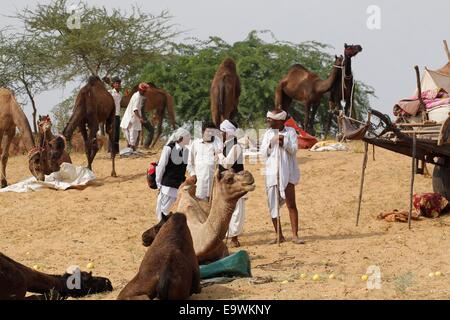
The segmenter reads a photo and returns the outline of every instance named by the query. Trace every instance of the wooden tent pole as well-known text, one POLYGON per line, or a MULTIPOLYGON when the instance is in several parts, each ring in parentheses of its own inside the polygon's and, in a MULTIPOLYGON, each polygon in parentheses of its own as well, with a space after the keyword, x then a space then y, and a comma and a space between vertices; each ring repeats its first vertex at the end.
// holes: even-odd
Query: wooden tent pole
POLYGON ((411 224, 412 212, 413 202, 414 182, 416 171, 416 135, 414 132, 413 137, 412 156, 412 171, 411 176, 410 195, 410 205, 408 217, 408 224, 410 230, 411 228, 411 224))
POLYGON ((363 162, 362 169, 361 179, 360 183, 360 187, 359 198, 357 215, 356 226, 360 225, 359 224, 359 222, 361 207, 363 191, 363 187, 365 178, 365 171, 367 166, 368 156, 368 142, 365 142, 364 147, 365 149, 363 162))

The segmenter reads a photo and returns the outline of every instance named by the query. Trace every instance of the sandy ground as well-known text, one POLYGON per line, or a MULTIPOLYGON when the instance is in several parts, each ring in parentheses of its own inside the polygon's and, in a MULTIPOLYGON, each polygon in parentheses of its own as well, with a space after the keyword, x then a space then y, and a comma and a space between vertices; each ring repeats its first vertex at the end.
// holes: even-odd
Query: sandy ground
MULTIPOLYGON (((242 249, 248 251, 252 260, 253 276, 273 276, 274 282, 256 285, 250 284, 248 279, 240 279, 228 284, 208 287, 192 299, 446 299, 450 298, 450 217, 414 222, 411 232, 406 224, 377 221, 376 216, 381 212, 395 209, 409 210, 410 158, 376 148, 376 161, 369 160, 360 226, 355 228, 355 223, 362 157, 362 144, 354 143, 350 152, 316 153, 301 150, 298 154, 302 177, 297 190, 297 201, 300 211, 300 228, 306 244, 301 246, 286 242, 281 247, 266 245, 274 236, 267 208, 263 177, 260 173, 261 165, 246 165, 256 178, 257 188, 249 197, 246 205, 247 211, 245 233, 241 238, 242 249), (382 287, 378 290, 369 290, 361 277, 372 264, 381 269, 382 287), (441 271, 444 276, 430 278, 428 273, 441 271), (322 276, 320 281, 311 280, 314 273, 322 276), (330 273, 336 274, 336 279, 327 279, 330 273), (301 273, 308 275, 305 279, 300 278, 301 273)), ((118 178, 110 178, 110 162, 104 152, 94 161, 94 170, 98 178, 97 184, 82 191, 46 191, 24 194, 0 194, 0 251, 28 266, 41 265, 45 272, 62 274, 70 265, 78 265, 85 269, 88 262, 95 263, 94 274, 109 277, 116 291, 106 295, 91 296, 90 299, 115 299, 119 292, 135 274, 145 251, 140 241, 142 232, 155 223, 155 192, 148 189, 145 174, 149 162, 157 159, 157 154, 137 159, 118 159, 117 164, 118 178)), ((10 158, 8 169, 9 183, 15 183, 29 176, 25 157, 10 158)), ((432 179, 417 175, 415 192, 432 192, 432 179)), ((290 228, 286 208, 282 209, 282 222, 285 235, 290 237, 290 228)), ((84 154, 74 154, 73 159, 76 164, 85 164, 84 154)))

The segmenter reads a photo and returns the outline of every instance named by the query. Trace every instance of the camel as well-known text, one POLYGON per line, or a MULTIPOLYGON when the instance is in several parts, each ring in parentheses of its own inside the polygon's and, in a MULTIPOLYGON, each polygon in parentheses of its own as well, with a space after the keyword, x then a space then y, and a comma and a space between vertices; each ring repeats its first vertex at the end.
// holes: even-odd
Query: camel
POLYGON ((72 284, 71 279, 72 275, 67 273, 63 275, 51 275, 36 271, 17 262, 6 256, 0 252, 0 300, 46 299, 53 298, 55 293, 58 295, 57 299, 71 297, 82 297, 91 294, 100 293, 113 290, 110 280, 102 277, 93 277, 92 273, 80 272, 80 288, 69 289, 68 284, 72 284), (37 295, 26 297, 27 292, 41 294, 37 295))
POLYGON ((29 170, 38 180, 43 181, 45 180, 45 173, 47 164, 40 151, 35 145, 30 125, 24 113, 10 90, 4 88, 0 88, 0 146, 1 162, 2 164, 0 174, 1 184, 1 188, 7 187, 6 172, 6 168, 9 156, 9 150, 12 140, 16 134, 16 128, 19 129, 25 148, 29 156, 29 170), (3 141, 3 136, 6 139, 3 141))
POLYGON ((39 116, 38 126, 40 146, 45 149, 49 163, 47 175, 48 174, 59 171, 62 163, 72 163, 71 159, 69 155, 65 150, 66 144, 65 138, 61 135, 55 136, 52 132, 52 123, 50 118, 47 114, 47 116, 39 116))
MULTIPOLYGON (((88 169, 92 170, 92 163, 99 149, 97 138, 97 134, 99 130, 99 124, 106 123, 106 128, 110 141, 114 141, 115 111, 115 104, 113 98, 106 88, 103 82, 96 76, 91 76, 88 80, 88 82, 80 91, 77 97, 73 113, 68 123, 63 131, 63 136, 70 142, 76 128, 79 128, 84 140, 86 154, 88 162, 88 169)), ((112 166, 111 176, 116 178, 115 163, 116 150, 112 150, 111 154, 112 166)))
MULTIPOLYGON (((166 110, 167 108, 168 117, 173 129, 176 129, 176 123, 173 97, 166 91, 157 87, 152 83, 148 83, 150 87, 145 94, 145 100, 142 112, 153 112, 152 121, 153 127, 146 128, 148 132, 147 138, 144 143, 145 148, 154 147, 162 134, 162 125, 166 110), (154 132, 153 131, 155 126, 157 126, 157 134, 155 139, 153 139, 154 132)), ((136 85, 132 90, 124 95, 121 101, 121 107, 126 109, 132 96, 132 95, 138 91, 138 86, 136 85)))
POLYGON ((137 275, 130 281, 120 293, 117 300, 145 300, 157 298, 161 300, 182 300, 187 299, 191 294, 201 293, 199 266, 193 245, 193 241, 187 223, 186 216, 180 213, 176 213, 169 216, 145 254, 137 275))
POLYGON ((210 92, 212 121, 217 127, 225 120, 233 120, 237 114, 240 95, 241 93, 240 79, 237 73, 235 62, 230 58, 226 58, 219 67, 212 81, 210 92))
POLYGON ((343 61, 343 57, 335 56, 335 61, 333 65, 333 68, 328 78, 324 80, 320 79, 318 75, 308 70, 303 66, 299 64, 296 64, 291 67, 287 75, 281 79, 276 89, 275 98, 275 103, 276 109, 280 107, 285 111, 289 113, 289 108, 293 99, 300 101, 304 106, 304 114, 303 129, 314 135, 315 134, 314 125, 315 116, 323 94, 331 90, 342 66, 343 61))
MULTIPOLYGON (((228 249, 223 241, 225 238, 233 212, 239 199, 248 193, 255 190, 254 179, 250 172, 244 171, 236 174, 231 170, 222 172, 216 171, 215 177, 212 201, 210 207, 204 203, 201 204, 193 195, 191 188, 196 187, 188 180, 185 185, 181 187, 176 211, 186 214, 187 222, 193 238, 194 249, 200 264, 214 262, 228 255, 228 249), (203 208, 209 207, 209 211, 203 208)), ((149 246, 152 242, 155 234, 164 222, 164 220, 156 226, 145 232, 142 237, 144 245, 149 246)))
POLYGON ((331 127, 332 118, 334 113, 342 110, 341 101, 345 100, 344 112, 345 116, 354 117, 354 110, 352 107, 352 115, 350 115, 350 107, 353 103, 354 85, 354 80, 352 71, 351 60, 355 56, 362 51, 362 47, 359 45, 350 45, 344 44, 344 60, 343 64, 344 68, 344 73, 340 70, 338 70, 338 74, 336 79, 330 92, 329 103, 329 110, 330 112, 324 135, 327 135, 331 127))

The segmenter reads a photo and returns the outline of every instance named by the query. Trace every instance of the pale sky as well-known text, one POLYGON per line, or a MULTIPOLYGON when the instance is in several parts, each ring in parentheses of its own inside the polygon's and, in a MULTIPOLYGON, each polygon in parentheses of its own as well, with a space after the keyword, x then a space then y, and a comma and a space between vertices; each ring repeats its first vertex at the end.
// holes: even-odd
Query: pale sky
MULTIPOLYGON (((278 39, 297 43, 310 40, 314 40, 328 44, 334 47, 329 53, 342 54, 344 43, 362 45, 363 51, 353 61, 354 78, 374 87, 378 99, 371 99, 371 107, 391 115, 393 105, 402 98, 410 96, 415 88, 415 74, 413 68, 416 63, 422 70, 426 66, 432 69, 440 68, 448 62, 443 49, 442 40, 450 40, 450 21, 448 17, 450 10, 450 2, 442 0, 415 1, 383 0, 311 0, 307 1, 291 0, 231 0, 225 1, 203 0, 165 0, 155 1, 119 0, 91 0, 88 4, 126 9, 137 3, 146 12, 157 14, 163 10, 168 10, 174 17, 173 22, 178 25, 179 30, 186 30, 184 37, 195 37, 206 40, 210 35, 218 36, 229 42, 242 41, 252 29, 261 30, 270 29, 278 39), (381 10, 381 30, 369 30, 366 24, 369 15, 365 12, 370 5, 377 5, 381 10)), ((53 106, 70 94, 70 90, 59 89, 40 95, 37 100, 40 114, 49 113, 53 106)), ((38 3, 49 3, 49 1, 2 0, 0 14, 11 15, 25 6, 33 7, 38 3)), ((0 21, 0 28, 10 24, 17 25, 16 21, 3 17, 0 21)), ((26 115, 31 115, 31 106, 25 106, 26 115)))

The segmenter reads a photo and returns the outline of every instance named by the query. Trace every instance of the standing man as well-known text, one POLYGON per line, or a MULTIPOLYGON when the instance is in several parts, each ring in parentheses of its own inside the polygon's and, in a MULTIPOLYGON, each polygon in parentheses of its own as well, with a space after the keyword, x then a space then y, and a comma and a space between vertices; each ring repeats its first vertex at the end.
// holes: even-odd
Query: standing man
MULTIPOLYGON (((265 174, 266 180, 266 190, 268 197, 268 204, 274 228, 282 243, 285 241, 281 228, 281 222, 279 228, 280 234, 278 235, 278 217, 281 205, 281 202, 285 202, 289 212, 293 237, 292 240, 294 244, 302 244, 305 242, 298 237, 298 213, 295 196, 295 186, 299 183, 300 175, 296 156, 298 149, 298 140, 296 132, 293 128, 289 128, 284 125, 287 118, 287 112, 280 110, 275 110, 267 112, 267 123, 269 128, 266 132, 262 140, 261 147, 261 153, 265 158, 266 170, 265 174)), ((277 238, 269 243, 276 244, 278 240, 277 238)))
POLYGON ((151 86, 145 83, 141 83, 138 87, 138 91, 134 93, 131 99, 125 112, 124 116, 120 125, 123 131, 128 143, 128 147, 136 151, 137 146, 137 142, 139 135, 139 131, 142 131, 142 125, 145 121, 142 115, 142 109, 141 111, 146 90, 151 86))
MULTIPOLYGON (((236 137, 236 132, 238 127, 236 123, 228 120, 226 120, 220 124, 220 129, 223 133, 225 142, 224 145, 223 153, 219 155, 219 168, 220 172, 231 169, 236 173, 242 172, 244 169, 244 164, 243 149, 239 144, 236 137)), ((231 245, 235 247, 240 247, 238 236, 242 234, 244 226, 245 214, 245 199, 242 198, 237 201, 235 212, 234 210, 230 223, 227 237, 231 239, 231 245)))
POLYGON ((188 169, 187 167, 188 172, 192 179, 192 183, 196 184, 196 197, 201 200, 209 200, 211 195, 214 178, 216 159, 218 154, 222 152, 223 145, 220 138, 216 137, 215 134, 216 128, 214 124, 210 123, 204 123, 202 126, 202 138, 196 139, 192 144, 189 154, 188 169))
POLYGON ((156 214, 159 222, 163 217, 169 215, 171 207, 176 201, 178 194, 178 190, 181 185, 186 179, 185 175, 188 161, 189 151, 187 148, 190 142, 191 137, 190 132, 182 128, 178 128, 169 139, 167 144, 163 148, 160 159, 156 168, 156 183, 159 190, 159 194, 157 200, 156 214))
POLYGON ((115 124, 114 141, 110 143, 110 151, 114 150, 117 154, 119 152, 120 130, 120 124, 121 108, 120 103, 122 98, 121 89, 121 79, 115 76, 112 80, 112 89, 109 91, 113 98, 115 103, 115 124))

